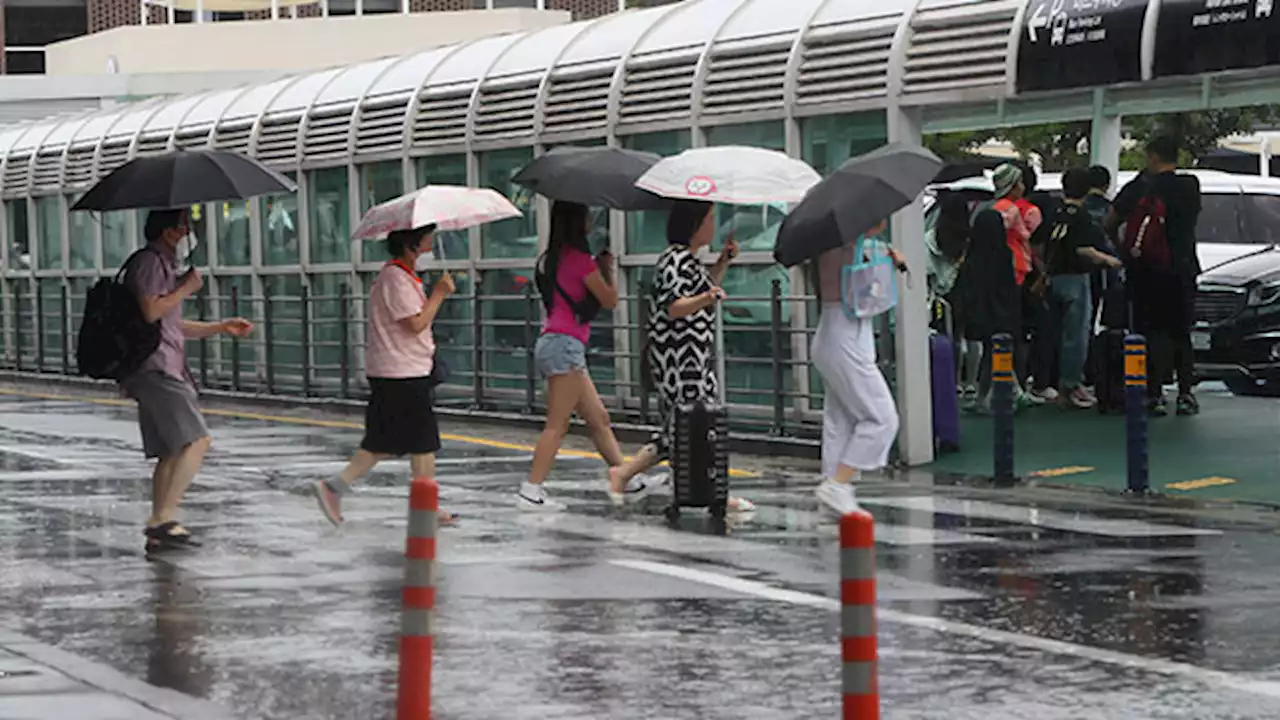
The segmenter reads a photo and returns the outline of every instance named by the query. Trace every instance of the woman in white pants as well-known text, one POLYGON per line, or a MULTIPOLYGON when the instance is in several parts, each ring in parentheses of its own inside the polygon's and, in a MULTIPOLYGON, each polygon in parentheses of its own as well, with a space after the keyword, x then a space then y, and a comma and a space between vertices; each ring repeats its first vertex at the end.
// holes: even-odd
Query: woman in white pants
MULTIPOLYGON (((841 300, 841 271, 854 261, 855 242, 851 242, 825 253, 818 259, 818 282, 821 305, 821 317, 811 348, 811 358, 823 379, 825 387, 822 448, 821 452, 823 481, 816 490, 817 498, 834 512, 844 513, 857 509, 854 487, 862 472, 885 467, 899 427, 899 419, 894 398, 877 364, 873 318, 859 318, 847 316, 841 300)), ((865 234, 867 252, 887 252, 901 271, 906 269, 899 253, 870 239, 884 232, 887 223, 882 222, 865 234)))

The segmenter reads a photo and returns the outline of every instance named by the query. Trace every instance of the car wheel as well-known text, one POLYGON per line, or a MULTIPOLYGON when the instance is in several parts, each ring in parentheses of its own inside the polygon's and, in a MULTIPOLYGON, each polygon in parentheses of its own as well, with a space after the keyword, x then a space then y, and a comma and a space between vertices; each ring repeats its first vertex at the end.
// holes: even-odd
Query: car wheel
POLYGON ((1248 378, 1234 378, 1224 381, 1228 388, 1235 395, 1246 397, 1280 397, 1280 382, 1272 381, 1260 383, 1248 378))

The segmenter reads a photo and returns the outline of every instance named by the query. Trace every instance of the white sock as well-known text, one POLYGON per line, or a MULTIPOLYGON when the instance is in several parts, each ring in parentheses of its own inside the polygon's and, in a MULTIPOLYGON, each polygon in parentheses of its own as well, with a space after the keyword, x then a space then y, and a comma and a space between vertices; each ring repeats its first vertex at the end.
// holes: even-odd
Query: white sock
POLYGON ((532 499, 539 499, 545 497, 545 491, 542 485, 526 482, 521 485, 520 494, 532 499))

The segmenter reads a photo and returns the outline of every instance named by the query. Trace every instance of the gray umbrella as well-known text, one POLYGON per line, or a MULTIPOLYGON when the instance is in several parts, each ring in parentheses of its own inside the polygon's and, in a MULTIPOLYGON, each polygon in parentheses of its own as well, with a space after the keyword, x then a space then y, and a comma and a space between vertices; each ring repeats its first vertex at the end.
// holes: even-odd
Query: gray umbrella
POLYGON ((515 183, 554 200, 573 202, 592 207, 604 207, 622 211, 661 210, 669 209, 671 201, 635 187, 635 182, 662 158, 657 154, 609 147, 560 147, 552 150, 521 169, 513 179, 515 183))
POLYGON ((944 163, 926 148, 891 143, 865 155, 848 160, 837 170, 814 187, 784 220, 778 234, 774 255, 778 262, 788 267, 804 262, 854 239, 892 214, 913 202, 938 173, 944 163))

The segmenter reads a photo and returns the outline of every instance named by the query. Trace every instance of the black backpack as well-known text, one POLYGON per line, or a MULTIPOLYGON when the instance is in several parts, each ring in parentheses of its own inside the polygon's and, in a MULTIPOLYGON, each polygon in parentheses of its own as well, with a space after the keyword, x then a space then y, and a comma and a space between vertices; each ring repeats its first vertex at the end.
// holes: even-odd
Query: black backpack
POLYGON ((88 292, 83 319, 78 334, 76 357, 79 373, 95 379, 123 380, 135 372, 159 347, 161 340, 160 322, 146 323, 138 298, 122 281, 131 262, 140 254, 149 250, 145 248, 132 254, 114 277, 100 279, 88 292))
POLYGON ((543 254, 537 261, 535 271, 535 284, 541 296, 542 302, 547 313, 551 312, 553 301, 556 295, 569 305, 578 321, 582 323, 588 323, 594 320, 601 310, 601 306, 598 299, 589 292, 579 301, 573 300, 563 288, 546 270, 547 255, 543 254))

